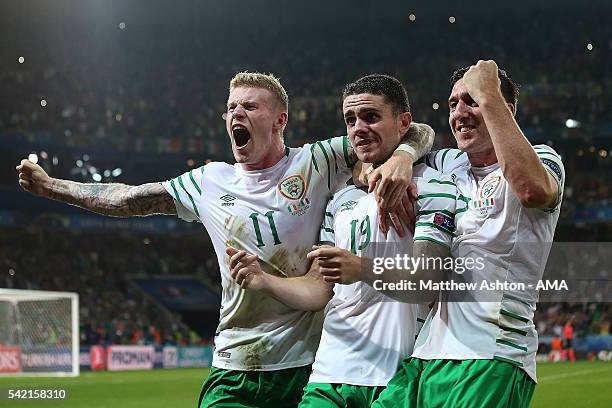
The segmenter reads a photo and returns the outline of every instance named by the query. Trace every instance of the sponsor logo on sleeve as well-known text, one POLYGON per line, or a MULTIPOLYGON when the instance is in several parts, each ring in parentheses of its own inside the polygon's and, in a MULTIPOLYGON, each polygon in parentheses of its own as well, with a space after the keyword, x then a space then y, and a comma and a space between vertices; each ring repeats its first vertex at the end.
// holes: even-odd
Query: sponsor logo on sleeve
POLYGON ((454 219, 449 216, 445 214, 436 212, 434 215, 434 224, 444 229, 448 232, 450 233, 454 232, 455 228, 454 219))
POLYGON ((551 170, 552 170, 555 175, 557 176, 558 180, 562 180, 562 172, 560 166, 555 162, 549 159, 545 158, 541 158, 542 163, 551 170))

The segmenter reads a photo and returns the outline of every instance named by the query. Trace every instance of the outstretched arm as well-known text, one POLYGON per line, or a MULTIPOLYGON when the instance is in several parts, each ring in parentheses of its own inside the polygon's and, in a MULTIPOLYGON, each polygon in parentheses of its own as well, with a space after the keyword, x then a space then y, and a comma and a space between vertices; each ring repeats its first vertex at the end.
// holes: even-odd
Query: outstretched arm
POLYGON ((47 173, 38 165, 28 160, 22 160, 20 165, 16 167, 19 174, 19 184, 23 189, 31 194, 67 203, 99 214, 117 217, 144 216, 156 214, 176 214, 176 208, 173 200, 160 183, 150 183, 137 186, 132 186, 121 184, 97 184, 81 183, 49 177, 47 173))
POLYGON ((232 247, 227 247, 226 252, 230 257, 230 268, 232 277, 242 288, 265 292, 291 308, 298 310, 311 311, 319 311, 324 308, 333 295, 333 284, 325 282, 320 274, 317 261, 312 263, 307 274, 301 277, 283 278, 263 272, 259 264, 258 256, 249 254, 245 251, 240 251, 232 247))

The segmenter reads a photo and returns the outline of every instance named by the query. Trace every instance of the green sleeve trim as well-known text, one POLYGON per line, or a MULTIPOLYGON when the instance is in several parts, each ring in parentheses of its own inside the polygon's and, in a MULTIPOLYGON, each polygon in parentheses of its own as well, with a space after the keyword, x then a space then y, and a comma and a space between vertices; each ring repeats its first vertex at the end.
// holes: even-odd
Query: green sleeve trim
POLYGON ((181 176, 179 176, 178 179, 179 184, 183 190, 184 190, 191 202, 195 213, 198 218, 199 218, 199 212, 191 194, 189 193, 185 187, 181 178, 181 176))
POLYGON ((197 184, 192 174, 193 170, 192 169, 189 173, 189 176, 192 183, 196 190, 197 190, 199 194, 200 196, 202 192, 200 188, 197 184))
POLYGON ((455 186, 456 188, 456 184, 452 182, 448 181, 441 181, 436 179, 432 179, 428 181, 428 183, 432 183, 439 184, 455 186))
POLYGON ((342 139, 343 151, 344 157, 347 167, 348 168, 352 167, 355 163, 351 163, 349 152, 349 143, 348 136, 343 136, 342 139))
POLYGON ((414 237, 414 241, 429 241, 435 243, 444 247, 450 249, 450 245, 447 244, 441 241, 437 240, 436 239, 424 236, 416 236, 418 237, 414 237))
POLYGON ((315 143, 310 146, 311 155, 311 159, 313 163, 315 170, 319 173, 320 173, 317 162, 314 150, 316 149, 317 144, 315 143))
POLYGON ((519 329, 505 326, 498 324, 498 327, 503 330, 506 331, 512 332, 520 335, 525 336, 527 335, 527 332, 519 329))
POLYGON ((420 318, 415 319, 418 321, 416 322, 425 323, 425 320, 420 318))
POLYGON ((456 160, 458 158, 465 153, 464 151, 460 151, 455 157, 456 160))
POLYGON ((417 199, 418 200, 426 198, 449 198, 455 201, 457 197, 455 195, 443 193, 432 193, 430 194, 419 195, 418 194, 417 199))
POLYGON ((539 156, 545 156, 543 155, 551 156, 560 161, 561 160, 559 156, 555 154, 548 152, 540 152, 536 151, 536 154, 539 156))
POLYGON ((452 231, 449 230, 436 224, 427 222, 418 222, 414 225, 416 226, 429 227, 437 229, 443 232, 447 233, 452 236, 452 231))
POLYGON ((504 293, 502 297, 517 301, 527 306, 532 307, 532 305, 527 302, 516 297, 515 296, 504 293))
POLYGON ((452 212, 447 210, 440 209, 442 210, 422 210, 417 212, 417 216, 424 215, 428 215, 436 213, 442 213, 447 215, 451 217, 453 217, 456 215, 452 212))
POLYGON ((181 201, 177 190, 174 181, 174 179, 173 178, 170 182, 172 188, 175 196, 176 201, 177 201, 182 205, 183 205, 182 201, 181 201))
POLYGON ((466 203, 469 204, 470 200, 471 202, 470 198, 466 197, 460 193, 457 197, 457 199, 466 203))
POLYGON ((505 310, 504 309, 500 309, 500 314, 513 318, 526 323, 529 322, 529 319, 505 310))
POLYGON ((331 171, 328 153, 327 152, 324 146, 320 141, 315 143, 319 146, 323 153, 324 157, 326 161, 328 171, 327 172, 328 189, 331 189, 331 171))
POLYGON ((447 148, 444 152, 442 156, 441 163, 441 167, 440 171, 443 172, 445 158, 448 153, 450 150, 450 148, 447 148))
POLYGON ((494 355, 494 359, 500 361, 508 363, 518 367, 523 367, 523 364, 520 362, 504 357, 496 355, 494 355))
POLYGON ((546 148, 541 146, 533 146, 533 149, 535 150, 550 151, 546 148))
POLYGON ((469 207, 467 206, 464 207, 456 210, 455 216, 456 215, 457 215, 468 210, 469 207))
POLYGON ((339 167, 338 169, 337 157, 336 153, 333 147, 331 139, 327 139, 330 149, 332 153, 332 157, 334 158, 335 172, 338 173, 339 167))
MULTIPOLYGON (((322 225, 322 230, 323 230, 330 233, 335 233, 333 228, 331 228, 326 227, 325 222, 324 220, 324 222, 322 225)), ((325 211, 324 214, 325 218, 330 218, 331 220, 332 227, 333 227, 333 215, 331 212, 327 211, 325 211)))
POLYGON ((504 340, 500 339, 497 339, 495 343, 500 344, 515 348, 525 352, 527 352, 527 348, 516 344, 509 341, 504 340))
POLYGON ((464 212, 468 210, 470 201, 472 200, 468 199, 470 198, 463 196, 460 192, 457 197, 457 200, 462 202, 466 203, 466 206, 462 208, 456 209, 455 214, 456 215, 457 215, 464 212))

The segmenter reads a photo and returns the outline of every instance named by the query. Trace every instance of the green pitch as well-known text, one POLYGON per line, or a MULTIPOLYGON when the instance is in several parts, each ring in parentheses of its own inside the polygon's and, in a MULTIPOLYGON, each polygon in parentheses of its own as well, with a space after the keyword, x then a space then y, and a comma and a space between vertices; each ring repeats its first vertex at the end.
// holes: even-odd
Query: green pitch
POLYGON ((165 370, 115 372, 83 372, 78 378, 38 378, 34 377, 10 378, 0 377, 0 389, 2 393, 0 400, 0 407, 8 406, 17 408, 36 407, 55 407, 70 408, 75 407, 98 408, 129 408, 184 407, 195 408, 197 404, 201 383, 208 374, 209 369, 177 369, 165 370), (13 402, 6 399, 8 387, 53 388, 61 388, 66 389, 68 395, 66 400, 60 401, 26 401, 13 402))
POLYGON ((585 361, 574 363, 550 363, 537 365, 538 381, 532 403, 533 408, 564 407, 610 407, 612 399, 612 362, 592 362, 585 361))
MULTIPOLYGON (((209 370, 197 369, 177 369, 175 370, 163 370, 124 372, 83 372, 79 378, 14 378, 0 377, 0 406, 20 408, 36 407, 138 408, 143 407, 151 408, 184 407, 195 408, 201 383, 209 370), (42 404, 40 400, 27 402, 10 402, 5 399, 8 387, 65 388, 69 394, 65 401, 46 402, 42 404)), ((538 364, 539 383, 535 391, 532 407, 537 408, 556 407, 609 407, 612 400, 612 362, 581 362, 573 364, 538 364)))

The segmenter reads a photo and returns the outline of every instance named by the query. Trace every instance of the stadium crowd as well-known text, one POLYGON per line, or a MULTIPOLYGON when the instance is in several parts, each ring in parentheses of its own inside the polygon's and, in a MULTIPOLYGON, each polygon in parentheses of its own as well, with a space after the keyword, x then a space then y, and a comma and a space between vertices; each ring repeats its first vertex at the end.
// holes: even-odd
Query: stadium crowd
POLYGON ((540 303, 536 311, 535 318, 538 334, 542 336, 562 336, 562 332, 563 326, 571 320, 577 336, 594 335, 609 335, 612 322, 612 308, 609 303, 583 302, 585 303, 540 303))
MULTIPOLYGON (((109 27, 101 44, 82 32, 84 39, 77 44, 66 41, 51 49, 32 45, 14 51, 15 56, 27 51, 22 65, 14 58, 0 61, 0 81, 6 101, 0 112, 0 125, 5 137, 66 146, 98 148, 102 145, 113 150, 133 152, 193 153, 228 158, 225 128, 221 116, 225 109, 227 81, 234 72, 246 69, 272 72, 281 77, 292 99, 290 121, 284 138, 293 145, 344 132, 339 103, 340 90, 348 80, 374 70, 397 76, 407 84, 415 118, 430 123, 440 132, 448 134, 446 101, 449 75, 454 70, 484 56, 493 57, 523 85, 517 119, 532 137, 552 141, 569 134, 589 134, 599 127, 612 125, 612 114, 609 109, 612 82, 605 74, 612 69, 610 57, 611 43, 605 43, 611 30, 608 24, 595 24, 603 16, 591 15, 581 20, 566 14, 536 14, 526 21, 522 15, 507 14, 495 25, 475 25, 477 17, 459 17, 454 25, 440 18, 391 26, 366 39, 355 37, 354 29, 343 25, 316 30, 311 27, 274 28, 250 37, 243 32, 223 32, 224 43, 232 44, 233 53, 218 45, 218 36, 209 35, 207 26, 193 26, 191 31, 173 29, 151 41, 144 39, 150 32, 109 27), (513 42, 507 42, 508 28, 520 23, 525 29, 513 32, 513 42), (274 44, 280 52, 269 52, 263 44, 274 44), (567 119, 577 121, 576 128, 566 129, 567 119), (194 49, 183 46, 196 36, 194 49), (557 24, 546 24, 553 17, 557 24), (554 42, 542 40, 551 37, 554 42)), ((68 25, 60 35, 68 37, 72 34, 68 25)))

